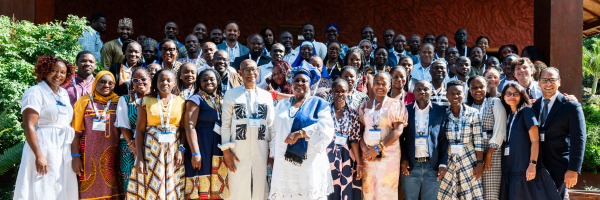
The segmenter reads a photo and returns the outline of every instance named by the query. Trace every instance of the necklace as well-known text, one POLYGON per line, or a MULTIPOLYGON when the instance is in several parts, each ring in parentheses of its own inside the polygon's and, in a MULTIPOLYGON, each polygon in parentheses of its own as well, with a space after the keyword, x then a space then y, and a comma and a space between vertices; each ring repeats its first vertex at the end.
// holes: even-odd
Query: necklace
POLYGON ((288 110, 288 117, 293 118, 295 118, 298 114, 300 110, 306 101, 307 98, 302 99, 302 103, 301 105, 293 116, 292 117, 291 110, 291 109, 293 105, 294 100, 294 96, 293 95, 290 101, 290 106, 288 110))

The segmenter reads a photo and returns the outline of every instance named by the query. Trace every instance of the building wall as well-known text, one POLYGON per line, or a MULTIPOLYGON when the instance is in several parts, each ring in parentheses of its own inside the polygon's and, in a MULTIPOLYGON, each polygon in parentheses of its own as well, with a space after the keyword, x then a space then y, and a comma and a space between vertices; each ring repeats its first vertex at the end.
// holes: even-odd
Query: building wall
MULTIPOLYGON (((107 15, 108 25, 106 34, 102 37, 105 42, 117 38, 116 30, 119 18, 128 17, 133 19, 134 27, 134 37, 143 34, 160 41, 165 37, 163 30, 166 20, 174 20, 179 24, 180 32, 178 39, 183 42, 185 35, 189 34, 196 23, 203 22, 211 29, 217 27, 221 29, 226 21, 235 20, 239 22, 241 31, 240 41, 244 42, 249 34, 258 32, 263 28, 268 26, 274 29, 277 37, 281 26, 301 26, 307 22, 313 23, 318 30, 316 38, 320 42, 326 40, 324 30, 326 25, 333 22, 338 24, 340 29, 340 42, 355 46, 361 39, 359 30, 366 25, 373 26, 377 37, 381 38, 384 29, 390 28, 407 36, 415 33, 422 36, 429 33, 436 35, 444 34, 450 37, 450 43, 454 46, 453 35, 458 28, 465 28, 468 32, 468 45, 473 46, 478 36, 485 35, 491 39, 491 48, 497 48, 504 44, 517 44, 521 50, 524 46, 533 45, 533 1, 511 0, 494 1, 484 0, 457 0, 453 1, 439 0, 417 1, 379 0, 345 1, 337 0, 325 1, 309 0, 253 1, 232 0, 228 1, 193 1, 175 0, 169 1, 147 0, 109 0, 97 1, 55 0, 55 19, 63 20, 70 14, 89 17, 93 12, 102 12, 107 15)), ((379 46, 384 43, 380 38, 379 46)))

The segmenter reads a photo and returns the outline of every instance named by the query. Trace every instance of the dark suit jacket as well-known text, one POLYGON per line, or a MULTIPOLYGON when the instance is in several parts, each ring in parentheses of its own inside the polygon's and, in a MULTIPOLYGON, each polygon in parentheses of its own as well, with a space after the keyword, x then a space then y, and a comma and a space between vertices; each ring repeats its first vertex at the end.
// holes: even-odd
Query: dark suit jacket
MULTIPOLYGON (((564 175, 568 169, 580 173, 583 159, 586 140, 586 126, 581 104, 575 101, 567 101, 564 95, 559 93, 548 114, 545 124, 545 141, 541 142, 540 155, 545 166, 558 187, 564 182, 564 175)), ((533 105, 533 109, 538 119, 542 108, 541 104, 543 97, 536 100, 533 105)))
MULTIPOLYGON (((241 62, 245 60, 250 58, 250 54, 245 54, 247 55, 241 56, 236 58, 233 63, 230 64, 231 68, 232 66, 239 74, 240 66, 241 62)), ((261 54, 260 59, 258 64, 257 62, 257 67, 262 65, 267 64, 271 62, 271 58, 265 54, 261 54)), ((252 60, 256 61, 256 58, 252 59, 252 60)))
MULTIPOLYGON (((446 109, 442 106, 432 103, 432 107, 429 112, 429 122, 428 127, 429 133, 427 138, 430 157, 430 163, 434 170, 437 171, 440 164, 447 164, 448 157, 447 153, 448 143, 447 141, 445 124, 446 118, 446 109)), ((400 138, 401 148, 401 160, 408 160, 409 166, 409 171, 411 171, 414 166, 415 158, 415 139, 416 131, 415 118, 416 112, 414 106, 415 102, 406 106, 408 113, 408 126, 405 127, 403 133, 400 138)))
POLYGON ((463 49, 461 50, 457 48, 457 49, 459 52, 460 56, 464 56, 469 57, 470 55, 471 47, 468 47, 467 45, 466 50, 467 48, 466 52, 466 56, 465 54, 465 50, 463 49))
MULTIPOLYGON (((395 53, 391 53, 391 51, 388 56, 388 66, 396 66, 398 65, 398 61, 396 55, 395 57, 395 53)), ((413 59, 413 64, 417 64, 418 62, 417 63, 417 58, 409 53, 407 55, 413 59)))

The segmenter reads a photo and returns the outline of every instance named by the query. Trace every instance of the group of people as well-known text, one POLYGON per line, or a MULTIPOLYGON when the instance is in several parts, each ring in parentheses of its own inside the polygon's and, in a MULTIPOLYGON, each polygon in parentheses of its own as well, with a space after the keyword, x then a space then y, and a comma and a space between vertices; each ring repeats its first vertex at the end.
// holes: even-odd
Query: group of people
POLYGON ((384 46, 376 46, 373 28, 366 26, 361 31, 363 39, 355 48, 336 41, 340 30, 336 24, 330 24, 325 28, 328 40, 325 44, 314 40, 314 26, 308 22, 301 28, 305 41, 293 50, 293 36, 288 32, 279 33, 279 43, 275 42, 274 30, 267 28, 247 38, 248 48, 237 41, 240 34, 238 22, 228 21, 223 30, 213 29, 208 37, 205 24, 198 23, 182 45, 176 39, 179 32, 176 22, 169 21, 165 26, 166 39, 160 42, 140 36, 137 41, 132 40, 133 22, 127 18, 119 20, 118 39, 102 44, 98 34, 105 32, 106 20, 102 14, 96 13, 91 17, 91 27, 97 32, 86 32, 80 38, 83 49, 77 56, 75 65, 51 55, 40 57, 35 67, 38 84, 28 89, 22 97, 23 126, 27 140, 18 174, 14 199, 293 199, 345 200, 352 199, 438 199, 565 199, 567 188, 575 186, 581 168, 586 136, 583 112, 576 98, 558 91, 561 84, 559 69, 545 66, 535 47, 527 47, 519 57, 515 45, 507 45, 500 47, 500 59, 487 54, 490 39, 482 35, 473 47, 466 47, 467 31, 459 28, 454 38, 457 47, 448 47, 448 36, 427 35, 422 39, 417 35, 405 36, 388 29, 383 34, 384 46), (97 61, 101 61, 104 70, 93 76, 97 61))

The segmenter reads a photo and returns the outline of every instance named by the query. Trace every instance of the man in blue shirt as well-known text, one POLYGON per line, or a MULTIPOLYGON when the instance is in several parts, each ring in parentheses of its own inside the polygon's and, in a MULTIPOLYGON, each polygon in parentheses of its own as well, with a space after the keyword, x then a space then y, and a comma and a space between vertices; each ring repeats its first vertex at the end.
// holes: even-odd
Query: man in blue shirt
MULTIPOLYGON (((164 39, 170 39, 175 41, 178 43, 178 47, 180 47, 179 52, 180 53, 182 53, 182 51, 181 47, 185 48, 184 45, 177 40, 177 37, 179 33, 178 25, 173 21, 169 21, 165 24, 164 31, 166 38, 164 39)), ((160 41, 157 45, 158 53, 158 55, 161 55, 160 48, 160 41)), ((187 55, 187 51, 184 52, 186 56, 187 55)))
POLYGON ((82 50, 88 50, 92 52, 95 56, 97 60, 101 59, 100 49, 101 51, 103 44, 100 35, 105 33, 107 24, 106 23, 105 15, 101 13, 97 12, 91 15, 90 20, 90 25, 93 30, 85 31, 79 38, 78 43, 82 46, 82 50))
POLYGON ((229 62, 232 63, 234 62, 235 58, 247 55, 250 51, 249 49, 238 42, 238 38, 241 34, 238 23, 235 21, 229 21, 225 24, 224 35, 226 36, 225 40, 226 41, 216 46, 220 50, 225 50, 229 55, 229 62))

